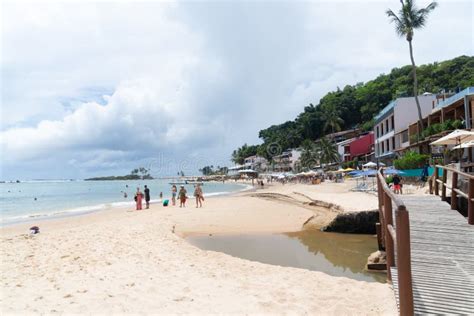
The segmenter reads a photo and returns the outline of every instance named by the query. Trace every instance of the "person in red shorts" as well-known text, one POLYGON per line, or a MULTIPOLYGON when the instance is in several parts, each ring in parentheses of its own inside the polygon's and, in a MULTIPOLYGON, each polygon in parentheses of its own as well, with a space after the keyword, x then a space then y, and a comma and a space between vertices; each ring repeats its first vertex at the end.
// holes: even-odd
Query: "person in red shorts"
POLYGON ((397 173, 393 177, 393 183, 394 193, 397 194, 401 194, 401 180, 397 173))

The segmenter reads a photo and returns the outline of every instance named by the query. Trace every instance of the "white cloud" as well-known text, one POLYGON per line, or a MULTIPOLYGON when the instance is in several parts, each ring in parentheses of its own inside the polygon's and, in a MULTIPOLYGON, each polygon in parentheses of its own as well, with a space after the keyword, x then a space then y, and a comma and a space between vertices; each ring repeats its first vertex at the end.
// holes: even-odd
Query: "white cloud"
MULTIPOLYGON (((246 142, 256 142, 259 129, 293 118, 310 102, 317 103, 320 97, 339 86, 368 80, 381 73, 409 62, 406 41, 397 38, 383 11, 389 7, 398 8, 398 1, 274 2, 124 2, 29 2, 2 2, 2 110, 0 137, 3 177, 27 177, 58 176, 79 177, 92 174, 114 173, 160 157, 175 169, 187 164, 190 171, 196 171, 188 163, 226 163, 232 149, 246 142)), ((472 4, 468 1, 443 1, 430 18, 426 29, 415 34, 415 55, 419 64, 472 53, 472 4)))

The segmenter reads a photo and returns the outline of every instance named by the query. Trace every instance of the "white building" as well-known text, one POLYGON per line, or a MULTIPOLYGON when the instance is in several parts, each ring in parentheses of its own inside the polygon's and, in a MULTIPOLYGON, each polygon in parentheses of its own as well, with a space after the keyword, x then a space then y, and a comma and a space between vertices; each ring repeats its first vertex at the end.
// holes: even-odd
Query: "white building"
POLYGON ((252 169, 259 172, 264 171, 266 170, 268 165, 268 161, 263 157, 256 155, 252 156, 250 156, 244 159, 244 166, 250 169, 252 169))
MULTIPOLYGON (((418 120, 418 112, 415 99, 414 97, 403 97, 392 101, 375 116, 374 134, 375 136, 375 158, 379 160, 390 160, 394 158, 396 151, 409 145, 408 128, 411 123, 418 120)), ((424 117, 431 113, 433 101, 437 98, 432 93, 418 96, 419 99, 422 115, 424 117)))
POLYGON ((295 165, 298 161, 301 155, 301 151, 297 149, 292 149, 290 150, 284 151, 281 155, 275 156, 273 158, 273 170, 276 171, 280 171, 284 172, 288 171, 292 171, 295 169, 295 165))

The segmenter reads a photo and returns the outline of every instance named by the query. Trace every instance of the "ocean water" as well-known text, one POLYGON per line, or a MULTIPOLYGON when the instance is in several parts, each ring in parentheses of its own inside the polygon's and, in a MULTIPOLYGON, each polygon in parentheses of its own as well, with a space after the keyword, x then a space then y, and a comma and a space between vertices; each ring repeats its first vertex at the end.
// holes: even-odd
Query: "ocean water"
MULTIPOLYGON (((61 180, 53 181, 29 181, 18 183, 0 183, 0 225, 6 225, 38 219, 59 216, 65 216, 96 211, 113 206, 134 208, 134 194, 139 186, 143 193, 144 185, 149 186, 152 203, 159 203, 159 193, 163 191, 163 199, 171 199, 171 180, 156 179, 151 180, 98 181, 65 181, 61 180), (129 197, 124 198, 124 191, 129 197)), ((213 182, 203 184, 204 197, 227 194, 249 188, 244 185, 230 182, 224 183, 213 182)), ((189 196, 192 196, 194 190, 193 185, 185 185, 189 196)))

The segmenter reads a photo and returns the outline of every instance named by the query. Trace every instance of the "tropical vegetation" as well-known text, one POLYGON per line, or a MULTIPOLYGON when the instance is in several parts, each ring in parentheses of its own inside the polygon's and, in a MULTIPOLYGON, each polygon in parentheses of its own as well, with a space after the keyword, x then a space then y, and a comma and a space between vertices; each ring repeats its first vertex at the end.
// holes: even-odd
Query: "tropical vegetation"
POLYGON ((198 170, 205 176, 214 175, 227 175, 228 171, 228 169, 227 167, 223 167, 217 166, 215 170, 213 165, 209 165, 211 166, 206 166, 198 170))
MULTIPOLYGON (((401 97, 413 96, 413 88, 412 64, 403 67, 392 69, 390 73, 380 75, 373 80, 339 88, 323 96, 317 104, 311 103, 303 108, 303 110, 295 119, 260 130, 259 134, 262 144, 258 145, 249 145, 245 144, 232 152, 232 160, 236 163, 241 164, 247 156, 256 154, 269 159, 290 148, 299 148, 305 140, 313 141, 322 137, 333 131, 357 128, 364 130, 371 130, 374 124, 373 117, 392 100, 401 97), (336 112, 339 118, 328 124, 326 118, 336 112)), ((439 93, 445 91, 457 92, 469 86, 474 86, 474 56, 461 56, 450 60, 425 65, 417 66, 417 74, 418 90, 420 94, 426 92, 439 93)))
POLYGON ((401 157, 395 160, 394 161, 394 165, 396 169, 404 170, 411 169, 415 169, 422 168, 429 160, 429 155, 421 154, 418 153, 414 151, 410 151, 406 153, 401 157))
POLYGON ((93 181, 108 180, 106 181, 115 180, 132 180, 149 179, 153 179, 153 178, 150 174, 150 170, 143 167, 141 167, 133 170, 132 170, 130 174, 122 176, 112 176, 96 177, 85 179, 87 181, 93 181))
POLYGON ((390 8, 385 12, 395 25, 396 33, 401 37, 405 37, 409 44, 409 50, 412 68, 413 84, 413 94, 415 98, 418 114, 419 131, 423 129, 423 125, 421 108, 418 97, 418 91, 417 68, 414 60, 412 43, 415 30, 424 27, 429 13, 437 7, 437 2, 434 1, 424 8, 418 9, 414 0, 400 0, 401 4, 401 8, 397 16, 390 8))

